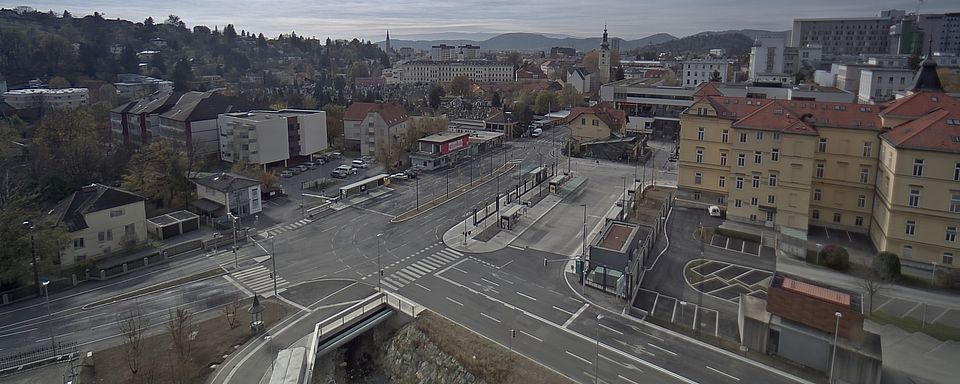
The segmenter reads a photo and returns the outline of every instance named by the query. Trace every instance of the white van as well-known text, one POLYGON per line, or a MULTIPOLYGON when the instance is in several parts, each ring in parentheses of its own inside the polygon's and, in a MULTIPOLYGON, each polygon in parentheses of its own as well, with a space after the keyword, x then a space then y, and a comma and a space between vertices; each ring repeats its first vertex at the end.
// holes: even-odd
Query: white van
POLYGON ((539 137, 542 133, 542 128, 535 128, 531 133, 531 137, 539 137))
POLYGON ((369 166, 367 163, 362 160, 358 159, 351 161, 351 165, 356 168, 368 168, 369 166))

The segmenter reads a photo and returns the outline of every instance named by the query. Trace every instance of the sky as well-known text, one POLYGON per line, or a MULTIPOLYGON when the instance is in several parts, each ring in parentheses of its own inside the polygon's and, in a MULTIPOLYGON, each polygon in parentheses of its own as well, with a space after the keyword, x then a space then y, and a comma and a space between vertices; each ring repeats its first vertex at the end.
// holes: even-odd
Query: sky
MULTIPOLYGON (((793 18, 830 17, 868 17, 887 9, 916 10, 919 1, 869 0, 625 0, 433 0, 287 0, 283 1, 217 0, 170 1, 166 0, 103 0, 87 1, 67 0, 14 3, 7 0, 0 0, 0 7, 30 6, 39 10, 70 11, 75 17, 100 12, 106 17, 142 21, 150 15, 159 23, 170 14, 178 15, 190 28, 194 25, 221 26, 232 23, 236 28, 272 36, 293 31, 304 36, 373 40, 380 41, 388 28, 392 38, 442 32, 531 32, 561 34, 582 37, 597 37, 606 23, 611 36, 635 39, 663 32, 680 37, 708 30, 749 29, 790 30, 793 18)), ((920 0, 920 13, 959 12, 960 7, 955 0, 920 0)))

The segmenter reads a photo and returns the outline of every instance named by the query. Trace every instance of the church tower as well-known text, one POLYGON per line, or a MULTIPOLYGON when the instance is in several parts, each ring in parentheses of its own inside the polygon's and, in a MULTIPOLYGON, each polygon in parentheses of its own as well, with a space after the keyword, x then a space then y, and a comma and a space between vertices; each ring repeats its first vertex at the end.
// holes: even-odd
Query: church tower
POLYGON ((601 46, 598 59, 599 77, 600 84, 604 84, 610 82, 611 68, 611 60, 610 47, 608 39, 608 35, 606 25, 604 29, 601 46))
POLYGON ((386 30, 385 47, 385 52, 389 54, 390 53, 392 53, 391 43, 390 41, 389 30, 386 30))

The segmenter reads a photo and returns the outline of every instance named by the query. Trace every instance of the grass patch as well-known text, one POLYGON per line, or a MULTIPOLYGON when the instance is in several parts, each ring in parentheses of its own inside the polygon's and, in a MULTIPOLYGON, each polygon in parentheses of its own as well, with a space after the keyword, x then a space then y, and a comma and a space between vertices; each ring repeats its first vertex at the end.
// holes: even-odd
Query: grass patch
MULTIPOLYGON (((509 350, 465 328, 429 311, 425 311, 418 316, 415 323, 417 328, 427 336, 437 348, 456 359, 466 371, 489 383, 521 384, 534 383, 572 383, 571 380, 535 362, 509 350)), ((509 330, 503 329, 505 336, 509 330)))
POLYGON ((761 235, 739 231, 723 228, 718 227, 716 230, 716 234, 719 234, 725 236, 753 242, 758 243, 762 242, 761 235))
POLYGON ((960 341, 960 328, 953 327, 937 323, 933 323, 921 324, 920 320, 909 317, 897 317, 882 311, 874 311, 873 314, 866 316, 871 320, 884 325, 890 324, 909 332, 921 332, 942 341, 960 341))

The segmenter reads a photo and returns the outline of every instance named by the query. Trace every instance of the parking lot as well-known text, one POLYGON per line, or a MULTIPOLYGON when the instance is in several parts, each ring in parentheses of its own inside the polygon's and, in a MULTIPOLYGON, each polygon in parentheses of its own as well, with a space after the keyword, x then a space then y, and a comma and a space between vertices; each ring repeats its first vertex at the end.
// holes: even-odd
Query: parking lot
POLYGON ((938 323, 952 327, 960 328, 960 310, 954 309, 950 309, 928 304, 923 302, 909 301, 897 298, 892 298, 878 294, 875 298, 875 303, 873 309, 875 313, 881 311, 890 315, 903 318, 909 317, 927 324, 934 323, 938 323))
POLYGON ((685 276, 691 287, 708 295, 735 303, 739 303, 739 294, 745 294, 766 299, 768 285, 773 272, 715 260, 698 259, 690 261, 685 267, 685 276))
POLYGON ((813 246, 824 246, 829 244, 842 246, 849 251, 852 261, 865 265, 869 265, 876 250, 872 242, 867 235, 858 233, 819 226, 810 226, 808 229, 808 242, 813 246))
POLYGON ((715 310, 699 306, 695 303, 683 301, 676 298, 658 293, 658 292, 641 288, 638 292, 634 306, 647 312, 651 316, 694 330, 699 322, 699 329, 715 336, 719 336, 720 330, 718 318, 719 313, 715 310))
POLYGON ((755 256, 760 256, 760 244, 756 242, 729 237, 722 235, 714 234, 711 239, 710 244, 712 246, 755 256))

